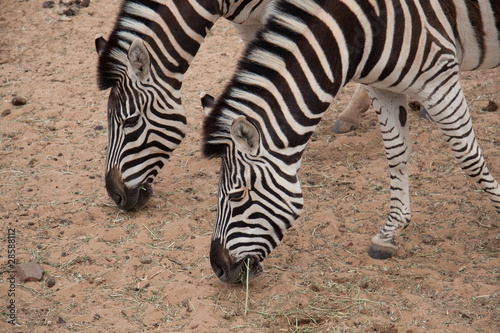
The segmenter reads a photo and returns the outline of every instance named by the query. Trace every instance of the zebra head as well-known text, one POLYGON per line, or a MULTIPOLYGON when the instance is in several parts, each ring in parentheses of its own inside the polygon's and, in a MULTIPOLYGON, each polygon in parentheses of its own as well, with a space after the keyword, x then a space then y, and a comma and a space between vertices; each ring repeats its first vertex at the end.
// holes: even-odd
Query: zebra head
POLYGON ((137 38, 127 44, 123 40, 106 42, 102 37, 96 36, 96 47, 99 57, 99 82, 101 90, 110 89, 107 114, 108 126, 108 147, 106 160, 105 183, 108 194, 122 210, 138 209, 145 205, 152 195, 152 182, 175 148, 180 144, 186 133, 186 118, 180 101, 158 74, 157 65, 144 41, 137 38))
POLYGON ((245 278, 248 270, 248 278, 252 279, 262 273, 264 260, 274 248, 278 246, 285 232, 290 228, 301 213, 303 205, 303 197, 296 169, 287 165, 268 152, 262 141, 263 136, 254 122, 244 116, 232 115, 222 120, 214 118, 215 109, 204 119, 204 132, 205 136, 203 152, 206 157, 221 157, 221 164, 218 197, 218 207, 210 251, 210 259, 213 270, 220 280, 229 283, 234 283, 245 278), (227 123, 227 131, 222 134, 210 127, 222 124, 227 123))

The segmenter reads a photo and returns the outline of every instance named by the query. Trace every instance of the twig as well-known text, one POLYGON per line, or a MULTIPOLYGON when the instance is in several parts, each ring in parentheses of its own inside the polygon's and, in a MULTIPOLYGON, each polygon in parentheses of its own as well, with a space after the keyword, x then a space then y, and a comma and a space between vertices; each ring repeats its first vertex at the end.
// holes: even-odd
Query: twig
POLYGON ((247 316, 248 308, 248 298, 249 276, 249 265, 250 259, 249 257, 245 263, 246 267, 246 289, 245 306, 245 317, 247 316))
POLYGON ((433 255, 441 252, 441 249, 440 249, 438 250, 437 250, 433 252, 426 254, 417 255, 417 257, 426 257, 431 256, 433 255))
POLYGON ((196 314, 196 310, 193 304, 189 298, 188 301, 189 303, 193 309, 193 310, 196 314))
POLYGON ((396 308, 397 308, 402 320, 405 320, 403 315, 398 305, 396 299, 395 301, 394 297, 391 296, 394 301, 394 302, 396 306, 396 308))

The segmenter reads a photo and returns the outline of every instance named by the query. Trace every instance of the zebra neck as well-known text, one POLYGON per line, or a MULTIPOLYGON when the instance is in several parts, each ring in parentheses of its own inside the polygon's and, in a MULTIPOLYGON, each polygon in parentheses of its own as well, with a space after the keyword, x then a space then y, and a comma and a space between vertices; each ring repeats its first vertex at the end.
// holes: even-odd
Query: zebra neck
POLYGON ((332 2, 324 1, 320 4, 309 0, 291 0, 278 2, 264 28, 247 49, 232 80, 208 117, 204 120, 204 154, 209 157, 224 156, 227 145, 231 145, 231 137, 230 133, 232 121, 242 114, 255 125, 260 133, 262 147, 272 155, 286 157, 288 165, 300 161, 307 143, 337 92, 354 75, 362 52, 348 45, 344 34, 352 30, 341 26, 325 31, 325 20, 331 27, 342 23, 326 13, 323 7, 327 6, 344 5, 340 2, 332 2))

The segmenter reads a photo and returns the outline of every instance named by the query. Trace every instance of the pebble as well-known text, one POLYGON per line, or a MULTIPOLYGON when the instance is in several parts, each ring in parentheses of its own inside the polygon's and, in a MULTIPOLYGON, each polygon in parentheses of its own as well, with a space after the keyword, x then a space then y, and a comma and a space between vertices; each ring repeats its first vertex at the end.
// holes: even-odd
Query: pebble
POLYGON ((25 105, 27 102, 26 98, 18 96, 16 96, 12 98, 11 102, 14 106, 18 106, 25 105))
POLYGON ((20 281, 23 282, 36 281, 40 281, 42 278, 44 271, 42 267, 40 265, 37 260, 32 260, 32 261, 16 265, 16 270, 20 278, 20 281))
POLYGON ((482 108, 482 111, 494 112, 498 110, 498 104, 490 100, 489 99, 489 104, 482 108))
POLYGON ((140 259, 141 264, 151 264, 152 262, 152 258, 148 256, 142 256, 140 259))
POLYGON ((48 288, 52 288, 55 284, 56 283, 54 278, 52 277, 48 279, 46 283, 46 284, 48 288))
POLYGON ((421 241, 425 244, 433 244, 435 241, 433 237, 434 236, 429 235, 425 235, 421 237, 421 241))
POLYGON ((55 4, 55 2, 53 1, 47 1, 42 4, 42 8, 53 8, 55 4))

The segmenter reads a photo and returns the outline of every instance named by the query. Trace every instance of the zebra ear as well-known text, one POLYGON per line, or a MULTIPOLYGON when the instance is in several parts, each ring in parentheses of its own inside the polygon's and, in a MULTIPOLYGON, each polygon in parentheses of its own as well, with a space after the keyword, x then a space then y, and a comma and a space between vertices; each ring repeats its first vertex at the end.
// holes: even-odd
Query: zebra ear
POLYGON ((148 51, 142 40, 136 39, 132 44, 129 49, 128 53, 128 57, 132 70, 139 79, 142 80, 146 78, 149 74, 150 70, 150 56, 148 51))
POLYGON ((96 50, 98 54, 99 56, 107 45, 107 41, 100 35, 98 33, 95 37, 95 44, 96 50))
POLYGON ((237 149, 246 153, 253 155, 257 154, 260 142, 260 138, 259 133, 256 127, 243 116, 238 116, 233 122, 231 128, 231 136, 235 143, 237 149))
POLYGON ((207 94, 204 92, 203 91, 200 95, 202 106, 206 116, 208 116, 211 112, 213 108, 214 104, 215 98, 209 94, 207 94))

